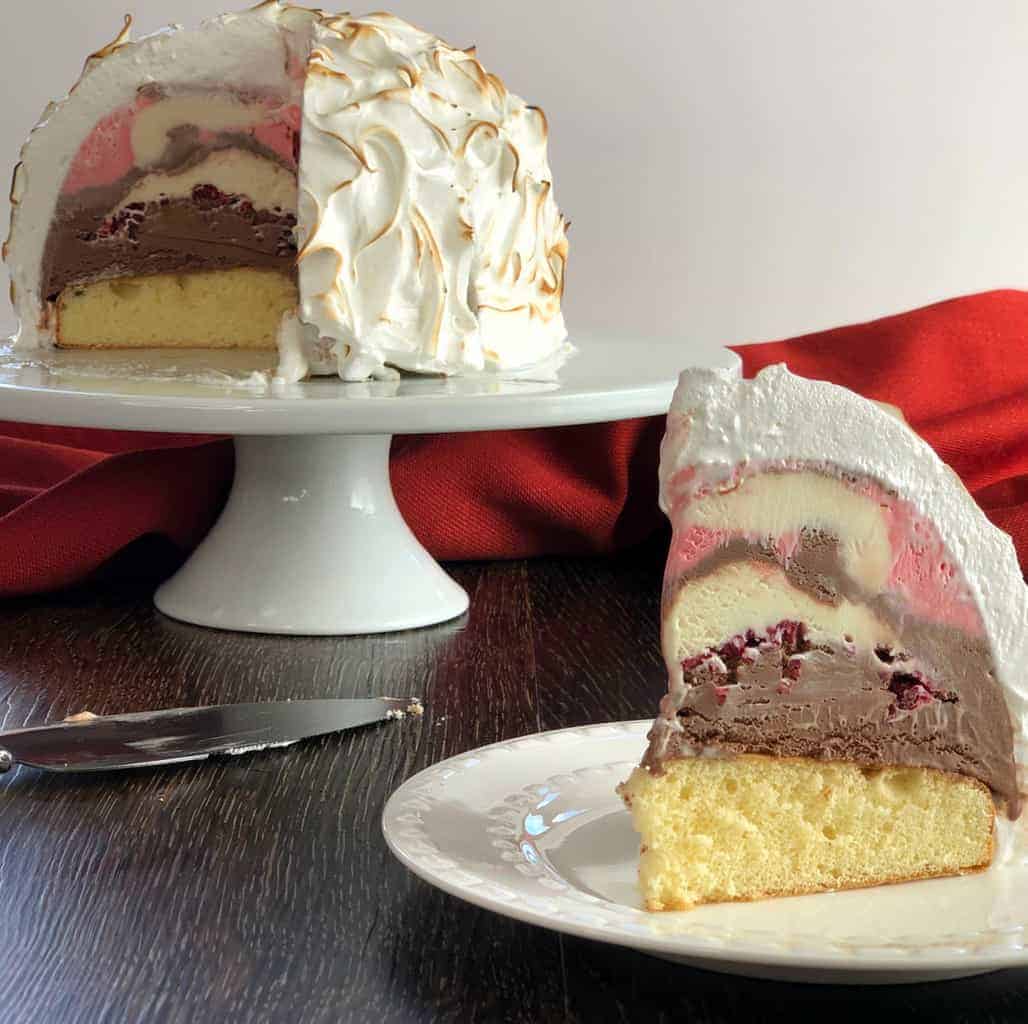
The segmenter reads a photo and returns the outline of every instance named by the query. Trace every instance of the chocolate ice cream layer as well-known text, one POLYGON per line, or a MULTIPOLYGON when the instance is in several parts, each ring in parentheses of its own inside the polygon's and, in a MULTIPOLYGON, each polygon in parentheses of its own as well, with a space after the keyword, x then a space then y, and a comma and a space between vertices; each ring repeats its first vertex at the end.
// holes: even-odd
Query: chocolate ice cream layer
POLYGON ((45 286, 47 298, 52 301, 68 286, 123 276, 145 276, 159 273, 251 267, 276 269, 290 275, 295 273, 294 215, 257 211, 246 201, 225 201, 229 198, 196 190, 193 198, 169 199, 130 206, 109 222, 84 212, 55 224, 52 234, 53 256, 45 286))

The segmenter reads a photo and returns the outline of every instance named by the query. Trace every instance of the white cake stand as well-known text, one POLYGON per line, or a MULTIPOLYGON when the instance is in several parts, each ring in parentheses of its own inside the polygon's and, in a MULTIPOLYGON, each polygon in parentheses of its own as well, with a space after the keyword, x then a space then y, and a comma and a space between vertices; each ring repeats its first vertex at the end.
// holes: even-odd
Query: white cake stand
MULTIPOLYGON (((276 394, 253 369, 269 355, 226 354, 213 361, 210 354, 176 353, 157 357, 108 353, 24 353, 0 348, 0 419, 56 425, 234 436, 237 460, 235 481, 223 515, 184 567, 156 592, 156 606, 170 617, 209 627, 280 634, 339 635, 394 631, 455 619, 468 608, 468 597, 418 542, 398 511, 390 485, 388 455, 393 434, 458 432, 582 424, 665 413, 679 372, 686 366, 730 367, 739 358, 720 346, 584 332, 574 338, 578 352, 560 371, 558 381, 406 378, 396 383, 345 384, 336 379, 319 379, 276 394)), ((501 445, 489 457, 503 461, 501 445)))

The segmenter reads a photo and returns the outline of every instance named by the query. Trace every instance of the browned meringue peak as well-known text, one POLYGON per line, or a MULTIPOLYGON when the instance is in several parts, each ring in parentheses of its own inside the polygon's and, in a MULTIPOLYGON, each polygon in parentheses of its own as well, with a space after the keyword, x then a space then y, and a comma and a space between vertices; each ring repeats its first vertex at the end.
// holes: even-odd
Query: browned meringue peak
POLYGON ((300 182, 301 318, 336 345, 340 373, 347 378, 387 373, 386 366, 440 373, 527 367, 563 350, 566 334, 560 309, 567 252, 565 225, 554 201, 546 150, 547 124, 543 114, 509 92, 499 78, 487 72, 473 52, 457 49, 390 14, 329 18, 316 24, 305 93, 300 182))
POLYGON ((93 64, 103 60, 131 41, 131 30, 133 22, 132 14, 125 13, 123 27, 112 41, 88 56, 84 63, 83 74, 87 73, 93 64))

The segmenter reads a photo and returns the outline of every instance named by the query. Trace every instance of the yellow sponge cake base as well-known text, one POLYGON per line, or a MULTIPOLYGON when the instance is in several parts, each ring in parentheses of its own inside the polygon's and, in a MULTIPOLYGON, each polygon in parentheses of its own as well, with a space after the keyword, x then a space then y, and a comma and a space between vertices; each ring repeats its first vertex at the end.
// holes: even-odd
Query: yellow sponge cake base
POLYGON ((852 763, 746 755, 732 758, 688 758, 669 762, 661 776, 638 767, 619 789, 641 837, 640 884, 647 910, 682 910, 702 904, 852 888, 983 870, 992 860, 994 807, 989 790, 976 780, 931 769, 899 767, 867 769, 852 763))
POLYGON ((177 348, 274 349, 281 316, 298 304, 295 280, 276 270, 245 268, 121 278, 66 288, 57 302, 57 344, 64 348, 177 348))

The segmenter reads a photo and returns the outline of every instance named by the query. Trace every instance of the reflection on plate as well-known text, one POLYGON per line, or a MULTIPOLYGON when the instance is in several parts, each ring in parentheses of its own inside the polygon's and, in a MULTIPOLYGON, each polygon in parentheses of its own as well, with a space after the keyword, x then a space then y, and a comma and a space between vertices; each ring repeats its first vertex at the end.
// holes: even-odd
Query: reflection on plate
POLYGON ((716 970, 755 976, 816 982, 893 983, 957 977, 1028 964, 1024 935, 1028 919, 1028 866, 1022 861, 972 876, 760 902, 701 907, 689 913, 650 914, 642 910, 636 883, 637 837, 614 789, 640 757, 649 722, 634 722, 545 733, 487 747, 436 765, 408 781, 390 798, 382 822, 388 844, 404 864, 427 881, 462 899, 523 921, 716 970))

